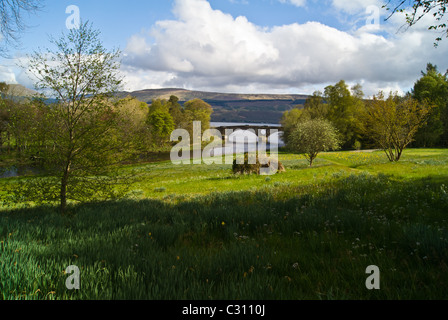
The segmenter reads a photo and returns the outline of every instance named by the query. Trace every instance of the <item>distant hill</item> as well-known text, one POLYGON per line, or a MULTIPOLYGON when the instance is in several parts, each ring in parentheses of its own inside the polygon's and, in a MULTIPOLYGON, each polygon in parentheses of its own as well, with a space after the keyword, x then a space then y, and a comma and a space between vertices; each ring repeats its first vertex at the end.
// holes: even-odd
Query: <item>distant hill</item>
MULTIPOLYGON (((212 122, 262 123, 279 123, 284 112, 290 110, 299 105, 303 105, 308 97, 307 95, 285 94, 246 94, 193 91, 184 89, 172 88, 164 89, 150 89, 131 92, 123 92, 117 93, 117 96, 132 96, 149 104, 155 99, 169 99, 171 95, 177 96, 181 104, 196 98, 203 100, 208 103, 213 107, 212 122)), ((11 84, 8 93, 8 95, 21 99, 32 97, 38 93, 19 84, 11 84)), ((47 100, 52 102, 52 99, 47 100)))
POLYGON ((169 99, 171 95, 175 95, 182 101, 186 101, 198 98, 204 100, 222 101, 255 100, 300 100, 307 99, 308 95, 280 94, 248 94, 226 93, 209 92, 199 91, 193 91, 184 89, 170 88, 164 89, 149 89, 131 92, 126 92, 144 101, 149 102, 155 99, 169 99))
POLYGON ((181 104, 192 99, 198 98, 210 104, 214 110, 212 117, 212 122, 227 122, 270 123, 279 123, 282 116, 285 111, 290 110, 298 105, 303 105, 308 97, 307 95, 283 94, 245 94, 225 93, 194 91, 184 89, 169 88, 165 89, 150 89, 131 92, 123 92, 119 94, 124 96, 130 95, 149 104, 155 99, 169 99, 171 95, 177 96, 181 104))
POLYGON ((18 84, 8 84, 9 88, 6 94, 10 96, 17 97, 33 97, 33 96, 38 94, 38 92, 27 88, 22 85, 18 84))

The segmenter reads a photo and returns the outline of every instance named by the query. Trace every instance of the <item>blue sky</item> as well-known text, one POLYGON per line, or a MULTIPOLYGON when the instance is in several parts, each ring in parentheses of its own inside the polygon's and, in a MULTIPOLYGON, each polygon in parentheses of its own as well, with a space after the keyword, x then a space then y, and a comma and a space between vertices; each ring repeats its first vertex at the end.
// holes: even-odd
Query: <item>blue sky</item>
MULTIPOLYGON (((102 31, 104 45, 111 47, 117 46, 124 48, 129 37, 143 29, 149 29, 156 21, 176 18, 172 11, 175 0, 131 0, 127 1, 119 0, 46 0, 44 9, 36 15, 32 15, 27 18, 27 23, 30 27, 22 37, 22 51, 30 51, 45 44, 49 35, 57 36, 66 30, 65 21, 70 16, 66 12, 66 8, 71 5, 75 5, 79 7, 82 20, 93 21, 94 27, 102 31)), ((345 29, 349 26, 341 22, 333 10, 329 9, 327 4, 332 1, 315 1, 305 7, 298 7, 289 3, 282 3, 277 0, 257 0, 253 1, 245 0, 213 0, 209 2, 213 8, 230 14, 235 17, 244 16, 257 25, 267 27, 296 23, 303 23, 309 21, 318 21, 340 29, 345 29)))
POLYGON ((432 22, 428 18, 419 25, 404 32, 397 32, 404 22, 404 15, 397 15, 385 22, 386 13, 381 7, 384 0, 157 0, 153 1, 135 0, 46 0, 44 9, 36 15, 27 17, 27 23, 30 27, 21 39, 22 47, 10 50, 11 59, 0 59, 0 81, 17 82, 32 88, 32 79, 22 70, 15 66, 16 61, 25 59, 24 55, 40 47, 49 47, 48 36, 57 36, 66 31, 67 7, 74 4, 79 8, 81 19, 91 21, 94 27, 102 32, 103 45, 108 48, 119 47, 123 53, 122 71, 126 81, 125 89, 130 91, 150 88, 173 87, 210 91, 260 93, 311 93, 343 79, 350 84, 361 83, 367 95, 371 95, 381 90, 408 91, 428 62, 438 65, 441 71, 448 69, 448 41, 444 41, 436 50, 432 44, 436 35, 426 29, 425 23, 432 22))

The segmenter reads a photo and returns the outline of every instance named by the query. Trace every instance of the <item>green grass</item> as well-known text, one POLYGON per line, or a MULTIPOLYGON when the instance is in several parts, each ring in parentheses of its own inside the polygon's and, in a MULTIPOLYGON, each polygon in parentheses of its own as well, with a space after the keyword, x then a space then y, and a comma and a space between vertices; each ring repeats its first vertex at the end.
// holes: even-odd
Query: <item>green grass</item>
MULTIPOLYGON (((168 162, 140 165, 137 169, 148 174, 145 179, 134 186, 127 199, 73 206, 68 215, 61 216, 54 207, 25 207, 21 204, 4 203, 0 213, 0 299, 240 299, 244 300, 299 299, 445 299, 448 295, 448 229, 448 150, 407 150, 399 163, 389 163, 382 152, 364 153, 342 152, 321 154, 314 167, 309 168, 305 159, 299 155, 280 153, 280 159, 288 171, 274 176, 233 176, 229 165, 209 166, 203 165, 175 166, 168 162), (67 291, 65 268, 75 264, 81 269, 81 290, 67 291), (365 269, 370 265, 377 265, 381 272, 381 290, 367 290, 365 269)), ((3 191, 13 187, 19 179, 3 179, 0 184, 3 191)))

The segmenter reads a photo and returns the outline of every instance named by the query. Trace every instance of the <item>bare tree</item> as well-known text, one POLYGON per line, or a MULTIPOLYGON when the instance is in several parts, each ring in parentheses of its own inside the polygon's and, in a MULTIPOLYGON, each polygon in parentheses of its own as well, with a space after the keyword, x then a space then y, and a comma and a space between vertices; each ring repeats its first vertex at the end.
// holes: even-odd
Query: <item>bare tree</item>
POLYGON ((14 45, 19 41, 20 35, 27 27, 24 21, 26 14, 30 15, 36 12, 42 8, 42 0, 0 0, 0 41, 4 43, 0 47, 0 55, 4 56, 7 50, 7 46, 14 45))
POLYGON ((407 8, 409 10, 406 14, 406 25, 411 27, 421 20, 425 16, 429 14, 435 18, 436 22, 428 27, 429 30, 437 30, 441 31, 441 36, 437 37, 434 44, 436 47, 441 40, 443 36, 448 37, 448 28, 447 24, 448 20, 445 15, 447 12, 448 0, 389 0, 384 7, 391 13, 387 19, 399 12, 406 12, 407 8))

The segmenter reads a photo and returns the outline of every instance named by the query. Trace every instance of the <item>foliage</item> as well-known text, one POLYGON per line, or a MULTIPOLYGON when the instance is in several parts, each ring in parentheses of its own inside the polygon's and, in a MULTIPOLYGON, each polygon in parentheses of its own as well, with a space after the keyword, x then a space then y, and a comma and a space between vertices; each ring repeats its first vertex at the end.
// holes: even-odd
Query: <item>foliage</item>
POLYGON ((325 102, 323 95, 320 91, 315 91, 306 101, 304 105, 304 112, 301 118, 305 120, 320 119, 326 119, 328 115, 329 111, 329 106, 325 102))
POLYGON ((45 53, 37 52, 30 56, 28 69, 36 78, 36 88, 45 90, 57 99, 56 104, 39 106, 46 114, 35 131, 36 142, 32 145, 34 155, 38 155, 44 162, 46 173, 52 179, 42 180, 52 185, 57 184, 59 192, 55 192, 55 188, 41 188, 34 193, 53 202, 58 197, 61 210, 66 211, 68 199, 79 201, 84 200, 90 185, 95 185, 97 192, 117 182, 111 171, 114 165, 128 158, 131 147, 129 137, 121 129, 120 111, 109 98, 119 87, 121 80, 118 75, 119 63, 119 51, 107 52, 99 39, 99 32, 93 29, 89 23, 83 23, 79 29, 72 29, 69 33, 51 41, 55 45, 56 50, 47 49, 45 53), (46 141, 41 138, 43 130, 46 134, 46 141), (52 190, 50 194, 40 193, 47 190, 52 190), (102 188, 95 184, 101 181, 102 188), (97 179, 92 176, 102 177, 97 179))
POLYGON ((281 123, 281 124, 283 128, 283 134, 282 138, 285 143, 289 144, 290 139, 292 131, 294 130, 297 124, 301 119, 303 113, 303 109, 295 108, 289 111, 285 111, 282 116, 281 123))
POLYGON ((175 128, 177 129, 181 127, 180 126, 183 120, 183 108, 178 101, 179 101, 179 98, 173 95, 171 95, 169 100, 168 101, 168 106, 169 112, 173 119, 175 128))
POLYGON ((363 123, 361 119, 364 108, 363 95, 362 89, 360 85, 356 85, 350 90, 345 81, 342 80, 337 83, 326 87, 324 94, 318 91, 314 92, 305 102, 303 109, 294 109, 284 113, 281 122, 284 128, 284 140, 287 145, 290 145, 291 135, 298 123, 316 119, 324 119, 330 121, 338 131, 340 143, 343 148, 348 149, 352 148, 356 141, 362 141, 365 137, 362 136, 362 127, 363 123))
POLYGON ((328 106, 325 102, 321 92, 315 91, 306 101, 302 109, 298 107, 293 109, 289 111, 285 111, 282 117, 281 123, 284 129, 283 139, 287 146, 290 142, 292 133, 295 129, 298 123, 303 122, 308 120, 319 119, 326 119, 328 114, 328 106))
POLYGON ((411 97, 400 98, 397 94, 391 94, 386 98, 381 91, 367 106, 365 117, 367 131, 380 147, 384 150, 390 161, 399 161, 403 151, 412 141, 419 128, 426 122, 432 108, 429 104, 423 102, 419 102, 411 97))
MULTIPOLYGON (((448 37, 448 27, 446 21, 444 21, 445 15, 447 11, 448 0, 416 0, 408 2, 413 5, 410 8, 410 12, 406 12, 406 23, 408 26, 412 26, 419 22, 424 17, 427 15, 432 15, 435 19, 436 22, 428 27, 429 30, 441 30, 442 34, 448 37)), ((406 4, 408 1, 404 0, 389 0, 385 6, 391 13, 388 19, 397 12, 404 12, 408 8, 406 4)), ((441 35, 435 39, 434 46, 438 47, 438 44, 442 39, 441 35)))
POLYGON ((329 121, 322 119, 315 119, 298 123, 293 133, 292 131, 290 145, 291 149, 304 154, 310 165, 311 166, 319 153, 331 150, 337 150, 340 146, 340 141, 338 137, 337 131, 329 121))
POLYGON ((342 146, 346 148, 351 148, 355 141, 361 139, 362 129, 362 123, 360 120, 364 105, 361 99, 363 95, 359 85, 354 87, 356 95, 352 95, 346 82, 342 80, 334 85, 326 86, 324 94, 324 98, 328 105, 328 110, 325 118, 331 122, 339 132, 342 146))
POLYGON ((148 114, 147 124, 149 125, 153 141, 154 142, 159 145, 163 145, 163 144, 168 142, 171 134, 175 128, 175 124, 171 115, 168 111, 164 111, 159 109, 148 114))
POLYGON ((150 143, 151 136, 147 126, 147 120, 149 109, 147 104, 132 97, 126 97, 115 102, 114 107, 120 115, 118 119, 118 127, 120 132, 131 140, 131 145, 133 146, 133 150, 129 150, 129 152, 135 152, 136 156, 137 156, 144 152, 148 151, 150 143))
POLYGON ((194 100, 187 101, 184 105, 184 120, 181 126, 189 132, 191 137, 193 137, 193 122, 197 121, 201 122, 201 133, 202 135, 206 129, 207 131, 210 127, 211 114, 213 113, 213 109, 210 104, 207 103, 200 99, 192 99, 194 100))
POLYGON ((421 102, 427 101, 432 104, 434 108, 431 113, 426 124, 421 127, 416 134, 413 146, 420 147, 448 146, 448 73, 442 74, 438 72, 437 67, 428 62, 426 72, 422 72, 422 76, 414 85, 412 92, 414 98, 421 102))

